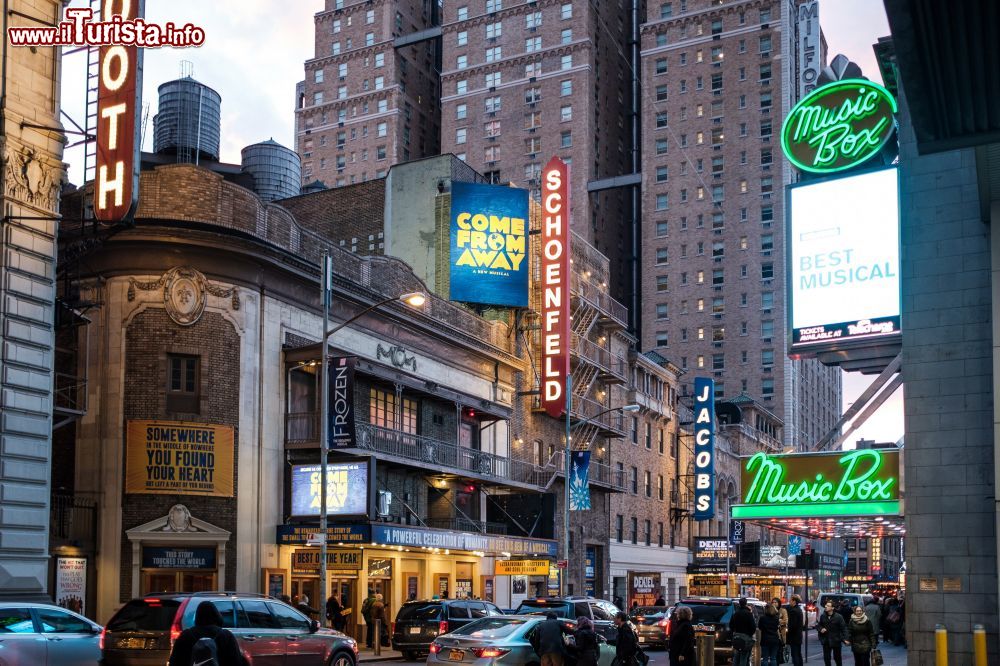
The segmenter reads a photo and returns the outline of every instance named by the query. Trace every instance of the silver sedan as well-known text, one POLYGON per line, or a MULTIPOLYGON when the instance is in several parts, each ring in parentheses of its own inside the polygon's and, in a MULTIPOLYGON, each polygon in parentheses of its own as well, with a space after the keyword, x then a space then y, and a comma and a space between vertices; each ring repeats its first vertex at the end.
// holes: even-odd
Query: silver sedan
POLYGON ((15 602, 2 602, 0 606, 0 664, 15 666, 96 666, 101 660, 101 626, 77 614, 60 607, 46 604, 15 602))
MULTIPOLYGON (((470 666, 490 666, 497 663, 506 666, 522 666, 539 663, 540 659, 529 641, 539 625, 546 618, 535 616, 503 616, 484 618, 470 623, 451 633, 440 636, 432 643, 427 660, 428 666, 438 666, 449 663, 470 666)), ((614 649, 599 637, 599 666, 610 666, 615 656, 614 649)), ((571 645, 572 639, 567 637, 571 645)))

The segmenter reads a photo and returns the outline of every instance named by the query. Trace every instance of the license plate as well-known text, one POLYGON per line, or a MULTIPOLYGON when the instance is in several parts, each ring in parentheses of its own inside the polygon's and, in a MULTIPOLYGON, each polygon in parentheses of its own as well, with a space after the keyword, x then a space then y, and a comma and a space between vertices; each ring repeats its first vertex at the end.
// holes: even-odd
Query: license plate
POLYGON ((449 661, 462 661, 464 657, 464 651, 460 650, 450 650, 449 655, 449 661))
POLYGON ((645 639, 647 638, 640 636, 638 640, 639 640, 639 643, 643 643, 647 640, 645 639))
POLYGON ((419 627, 411 627, 407 630, 409 634, 420 634, 421 632, 421 628, 419 627))
POLYGON ((132 637, 119 640, 118 643, 118 647, 129 649, 145 649, 147 642, 145 638, 140 638, 132 637))

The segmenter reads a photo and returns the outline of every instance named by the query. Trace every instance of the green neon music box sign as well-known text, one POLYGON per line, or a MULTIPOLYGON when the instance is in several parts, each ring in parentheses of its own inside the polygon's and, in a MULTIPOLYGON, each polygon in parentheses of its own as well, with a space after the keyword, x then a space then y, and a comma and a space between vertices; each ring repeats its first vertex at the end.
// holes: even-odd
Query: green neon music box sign
POLYGON ((894 134, 897 103, 891 93, 879 84, 863 79, 845 79, 819 87, 796 104, 785 119, 781 135, 782 149, 787 158, 799 169, 815 173, 833 173, 861 165, 879 153, 894 134))
POLYGON ((900 514, 899 450, 864 449, 829 453, 775 455, 759 452, 744 460, 741 476, 742 502, 732 507, 732 518, 739 519, 798 518, 852 516, 890 516, 900 514))

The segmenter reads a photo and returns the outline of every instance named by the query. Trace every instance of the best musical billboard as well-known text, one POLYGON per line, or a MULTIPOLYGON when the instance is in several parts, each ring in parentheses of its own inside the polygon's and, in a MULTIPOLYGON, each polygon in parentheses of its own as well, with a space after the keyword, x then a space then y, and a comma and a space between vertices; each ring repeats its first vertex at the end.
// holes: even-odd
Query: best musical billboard
POLYGON ((452 181, 451 192, 450 262, 450 299, 464 302, 511 307, 526 307, 528 303, 529 262, 525 261, 528 248, 528 191, 511 187, 452 181))
MULTIPOLYGON (((346 462, 332 462, 328 464, 327 481, 327 515, 344 516, 367 516, 370 497, 370 463, 364 459, 346 462)), ((319 516, 321 509, 321 465, 293 465, 291 472, 291 516, 319 516)))
POLYGON ((869 341, 899 336, 901 327, 898 170, 894 167, 789 187, 788 277, 790 335, 790 353, 794 356, 841 348, 844 343, 859 340, 869 341))

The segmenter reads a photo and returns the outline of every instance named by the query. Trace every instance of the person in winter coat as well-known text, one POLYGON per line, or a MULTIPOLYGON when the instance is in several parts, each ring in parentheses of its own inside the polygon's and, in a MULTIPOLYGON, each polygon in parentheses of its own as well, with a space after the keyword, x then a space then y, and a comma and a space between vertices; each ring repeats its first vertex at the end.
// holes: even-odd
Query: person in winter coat
POLYGON ((190 666, 193 662, 193 651, 197 642, 202 638, 214 639, 219 666, 245 666, 247 663, 240 649, 236 639, 230 631, 222 628, 223 619, 217 607, 209 601, 203 601, 196 609, 194 626, 183 631, 174 643, 168 662, 168 666, 190 666))
POLYGON ((599 656, 599 641, 592 622, 588 617, 580 617, 577 621, 577 628, 574 634, 577 655, 576 656, 576 666, 598 666, 599 656))
POLYGON ((790 648, 792 663, 793 666, 803 666, 802 645, 806 619, 800 596, 794 593, 790 600, 790 604, 786 607, 787 623, 786 643, 790 648))
POLYGON ((633 661, 636 657, 639 650, 638 637, 635 627, 630 623, 628 615, 624 612, 620 612, 615 615, 614 622, 618 630, 615 645, 616 655, 615 662, 616 666, 634 666, 633 661))
POLYGON ((757 628, 757 624, 752 613, 749 609, 745 598, 740 598, 737 609, 734 613, 730 623, 730 629, 733 636, 733 666, 748 666, 755 639, 754 638, 757 628))
MULTIPOLYGON (((382 646, 390 646, 388 621, 389 617, 383 598, 383 594, 375 594, 375 602, 371 605, 370 614, 373 625, 376 621, 380 621, 380 635, 379 640, 382 646)), ((374 626, 372 630, 372 636, 374 633, 374 626)))
POLYGON ((789 617, 787 611, 782 607, 780 598, 773 598, 771 604, 775 608, 778 613, 779 621, 779 635, 782 646, 787 643, 787 634, 789 617))
POLYGON ((666 605, 666 601, 662 594, 657 597, 657 598, 654 604, 655 607, 665 607, 666 605))
POLYGON ((761 666, 777 666, 778 653, 781 649, 780 628, 780 622, 778 611, 773 604, 768 604, 763 615, 758 622, 758 628, 760 632, 760 638, 762 658, 761 666))
POLYGON ((876 643, 876 634, 873 624, 862 608, 859 606, 854 609, 851 620, 847 628, 851 649, 854 655, 856 666, 870 666, 871 660, 871 653, 876 643))
POLYGON ((545 612, 546 619, 538 627, 533 645, 541 661, 541 666, 563 666, 566 653, 566 648, 563 636, 568 631, 553 611, 545 612))
POLYGON ((873 597, 864 607, 864 611, 871 622, 877 636, 882 624, 882 613, 881 606, 877 597, 873 597))
POLYGON ((670 662, 670 666, 695 666, 695 635, 692 623, 693 617, 693 612, 691 608, 686 606, 678 606, 673 615, 671 628, 668 640, 668 646, 670 662))
POLYGON ((329 597, 326 603, 326 617, 330 624, 335 630, 342 631, 344 623, 344 618, 342 614, 343 608, 335 593, 329 597))
POLYGON ((817 625, 819 635, 823 650, 824 666, 831 666, 831 656, 837 666, 842 666, 842 646, 847 637, 846 624, 840 614, 835 610, 833 602, 828 601, 825 606, 824 612, 820 614, 817 625))

